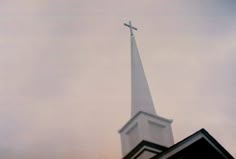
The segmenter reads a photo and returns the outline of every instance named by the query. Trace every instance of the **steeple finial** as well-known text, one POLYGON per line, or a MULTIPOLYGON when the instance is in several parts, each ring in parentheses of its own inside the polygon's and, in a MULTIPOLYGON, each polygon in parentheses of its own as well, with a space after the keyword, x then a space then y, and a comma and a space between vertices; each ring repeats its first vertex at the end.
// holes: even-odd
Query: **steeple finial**
POLYGON ((130 28, 130 35, 133 35, 133 29, 137 31, 138 29, 132 26, 131 20, 130 22, 129 20, 129 24, 124 23, 124 25, 130 28))

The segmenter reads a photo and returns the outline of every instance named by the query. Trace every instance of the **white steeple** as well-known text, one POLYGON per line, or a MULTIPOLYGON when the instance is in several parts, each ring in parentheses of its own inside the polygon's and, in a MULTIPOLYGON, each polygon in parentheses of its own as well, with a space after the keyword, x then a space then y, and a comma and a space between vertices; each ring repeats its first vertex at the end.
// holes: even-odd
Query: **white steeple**
POLYGON ((141 111, 156 115, 155 109, 154 106, 149 88, 145 75, 138 49, 136 44, 135 37, 133 33, 133 29, 136 30, 138 29, 134 27, 133 28, 131 21, 129 21, 129 25, 125 23, 124 25, 130 28, 131 51, 131 117, 132 117, 136 114, 141 111))
POLYGON ((131 117, 132 117, 140 111, 146 112, 151 114, 156 115, 156 114, 150 91, 149 88, 145 75, 141 60, 139 54, 134 35, 131 33, 130 37, 131 39, 131 117))
MULTIPOLYGON (((133 149, 143 141, 150 142, 164 147, 168 147, 174 144, 172 131, 171 126, 172 120, 161 117, 156 114, 154 106, 148 84, 145 75, 141 60, 139 54, 134 35, 132 31, 138 29, 132 26, 131 22, 128 24, 123 24, 130 28, 131 48, 131 119, 121 128, 119 132, 121 136, 122 151, 123 157, 127 155, 133 149)), ((145 153, 139 154, 140 157, 136 157, 139 159, 147 158, 142 156, 147 156, 151 157, 155 154, 153 152, 159 153, 162 151, 159 149, 153 150, 153 148, 148 151, 145 150, 145 153)), ((147 146, 145 146, 145 149, 148 149, 147 146)))

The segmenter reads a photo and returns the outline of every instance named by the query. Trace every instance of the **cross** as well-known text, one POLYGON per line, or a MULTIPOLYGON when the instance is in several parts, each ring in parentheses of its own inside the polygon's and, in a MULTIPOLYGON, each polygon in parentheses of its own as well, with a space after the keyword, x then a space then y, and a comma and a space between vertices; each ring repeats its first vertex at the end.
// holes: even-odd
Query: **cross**
POLYGON ((129 21, 129 24, 124 23, 124 25, 130 28, 130 34, 133 35, 133 28, 135 30, 139 30, 137 28, 133 27, 131 21, 129 21))

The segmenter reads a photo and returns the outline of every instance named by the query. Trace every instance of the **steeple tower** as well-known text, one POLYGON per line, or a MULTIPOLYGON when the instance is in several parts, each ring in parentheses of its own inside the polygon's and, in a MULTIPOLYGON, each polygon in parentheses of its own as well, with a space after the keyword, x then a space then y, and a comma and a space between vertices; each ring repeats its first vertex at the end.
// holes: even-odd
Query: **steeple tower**
POLYGON ((130 28, 131 50, 131 119, 121 128, 119 132, 121 136, 122 152, 124 158, 127 159, 135 158, 142 159, 148 159, 155 155, 159 153, 166 148, 174 144, 171 126, 172 120, 166 119, 157 115, 154 106, 151 95, 142 64, 138 49, 136 44, 135 37, 132 30, 137 30, 137 28, 133 27, 130 20, 128 24, 123 24, 130 28), (138 154, 132 153, 135 148, 138 154), (154 149, 151 145, 156 145, 154 149))

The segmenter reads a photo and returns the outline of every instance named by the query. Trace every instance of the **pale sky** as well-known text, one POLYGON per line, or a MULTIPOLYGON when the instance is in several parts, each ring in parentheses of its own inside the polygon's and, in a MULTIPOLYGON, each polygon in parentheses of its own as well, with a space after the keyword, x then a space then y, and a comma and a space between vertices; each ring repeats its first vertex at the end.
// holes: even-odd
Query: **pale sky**
POLYGON ((137 43, 151 91, 157 113, 162 116, 174 120, 172 127, 176 143, 200 129, 204 128, 236 158, 236 144, 235 140, 236 128, 235 120, 236 108, 236 46, 235 42, 236 32, 236 0, 230 0, 129 0, 37 0, 0 0, 0 7, 0 135, 0 158, 9 159, 49 159, 53 158, 60 159, 121 159, 121 146, 118 131, 130 118, 130 49, 129 30, 122 24, 131 19, 133 23, 139 30, 135 34, 137 43))

